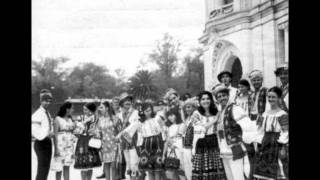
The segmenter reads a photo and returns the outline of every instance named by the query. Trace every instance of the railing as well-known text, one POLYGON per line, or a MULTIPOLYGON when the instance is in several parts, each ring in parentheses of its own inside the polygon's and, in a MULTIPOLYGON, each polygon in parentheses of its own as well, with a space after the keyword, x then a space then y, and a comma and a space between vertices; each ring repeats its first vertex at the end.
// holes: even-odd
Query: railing
POLYGON ((233 8, 233 3, 229 3, 231 4, 224 5, 219 8, 214 10, 210 12, 209 17, 209 19, 215 18, 220 16, 223 15, 227 14, 232 13, 234 9, 233 8))

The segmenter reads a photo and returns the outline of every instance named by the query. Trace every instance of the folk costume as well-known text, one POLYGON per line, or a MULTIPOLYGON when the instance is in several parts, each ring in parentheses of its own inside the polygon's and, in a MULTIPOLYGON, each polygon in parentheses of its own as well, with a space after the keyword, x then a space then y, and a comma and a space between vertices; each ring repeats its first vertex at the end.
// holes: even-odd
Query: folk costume
POLYGON ((281 110, 277 112, 268 111, 263 114, 263 123, 259 130, 259 135, 257 141, 262 144, 260 149, 259 147, 259 152, 256 158, 256 166, 254 170, 254 177, 261 179, 284 179, 288 178, 287 164, 281 163, 287 158, 288 154, 280 154, 280 150, 287 148, 289 140, 289 135, 288 130, 289 124, 288 115, 285 111, 281 110))
POLYGON ((204 128, 204 124, 214 121, 217 116, 210 116, 208 117, 201 114, 196 110, 191 117, 194 128, 193 151, 194 155, 193 157, 193 161, 192 180, 225 180, 227 179, 224 168, 222 160, 220 156, 218 141, 216 131, 216 129, 212 125, 206 132, 204 128))

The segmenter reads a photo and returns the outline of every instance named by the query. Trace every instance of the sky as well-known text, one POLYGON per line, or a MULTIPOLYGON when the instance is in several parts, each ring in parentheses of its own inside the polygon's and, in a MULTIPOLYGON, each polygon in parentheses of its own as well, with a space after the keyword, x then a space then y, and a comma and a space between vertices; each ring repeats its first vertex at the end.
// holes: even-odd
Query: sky
MULTIPOLYGON (((120 68, 126 70, 126 76, 130 76, 135 73, 139 64, 140 60, 146 60, 149 52, 150 54, 156 45, 156 41, 162 38, 164 33, 168 32, 182 43, 180 57, 182 57, 193 47, 197 47, 201 46, 198 41, 203 32, 205 21, 204 0, 32 0, 32 59, 38 61, 42 57, 67 57, 71 60, 65 64, 65 67, 71 67, 86 62, 92 62, 96 64, 106 66, 113 75, 115 69, 120 68)), ((148 64, 147 68, 153 69, 156 67, 148 64)))

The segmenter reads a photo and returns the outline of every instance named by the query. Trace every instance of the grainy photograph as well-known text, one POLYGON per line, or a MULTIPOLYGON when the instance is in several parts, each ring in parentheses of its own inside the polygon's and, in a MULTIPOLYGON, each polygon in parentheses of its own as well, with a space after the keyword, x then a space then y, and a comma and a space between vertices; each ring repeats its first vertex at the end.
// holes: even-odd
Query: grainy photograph
POLYGON ((32 180, 93 180, 97 179, 114 180, 289 180, 289 49, 288 29, 289 15, 289 0, 32 0, 32 71, 31 134, 32 180))

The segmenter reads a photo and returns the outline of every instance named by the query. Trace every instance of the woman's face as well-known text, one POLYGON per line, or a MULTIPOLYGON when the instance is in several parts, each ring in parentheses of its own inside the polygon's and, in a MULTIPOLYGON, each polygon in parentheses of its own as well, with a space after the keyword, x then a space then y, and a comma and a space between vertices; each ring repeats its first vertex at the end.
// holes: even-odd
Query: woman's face
POLYGON ((72 114, 74 110, 73 106, 70 107, 72 108, 67 109, 67 115, 72 115, 72 114))
POLYGON ((202 95, 202 96, 200 100, 200 106, 202 106, 204 108, 209 108, 211 101, 209 97, 209 95, 206 94, 202 95))
POLYGON ((119 107, 119 100, 115 99, 112 101, 112 105, 114 109, 118 109, 119 107))
POLYGON ((192 115, 193 111, 194 111, 194 107, 191 105, 186 105, 185 110, 186 110, 186 114, 189 116, 192 115))
POLYGON ((249 91, 248 87, 244 85, 240 84, 239 83, 239 87, 240 93, 245 94, 249 91))
POLYGON ((168 119, 171 123, 175 124, 176 122, 176 116, 174 114, 170 114, 168 117, 168 119))
POLYGON ((148 107, 145 111, 144 109, 144 113, 147 118, 151 118, 152 111, 151 107, 148 107))
POLYGON ((178 101, 179 103, 178 99, 179 100, 176 94, 171 94, 169 97, 169 101, 170 105, 178 105, 178 101))
POLYGON ((271 106, 276 105, 278 105, 279 101, 279 98, 275 92, 268 92, 268 102, 269 102, 271 106))
POLYGON ((86 115, 90 115, 91 113, 89 109, 85 106, 83 106, 83 113, 86 115))
POLYGON ((101 114, 105 114, 108 109, 108 108, 101 103, 98 108, 98 110, 101 114))

